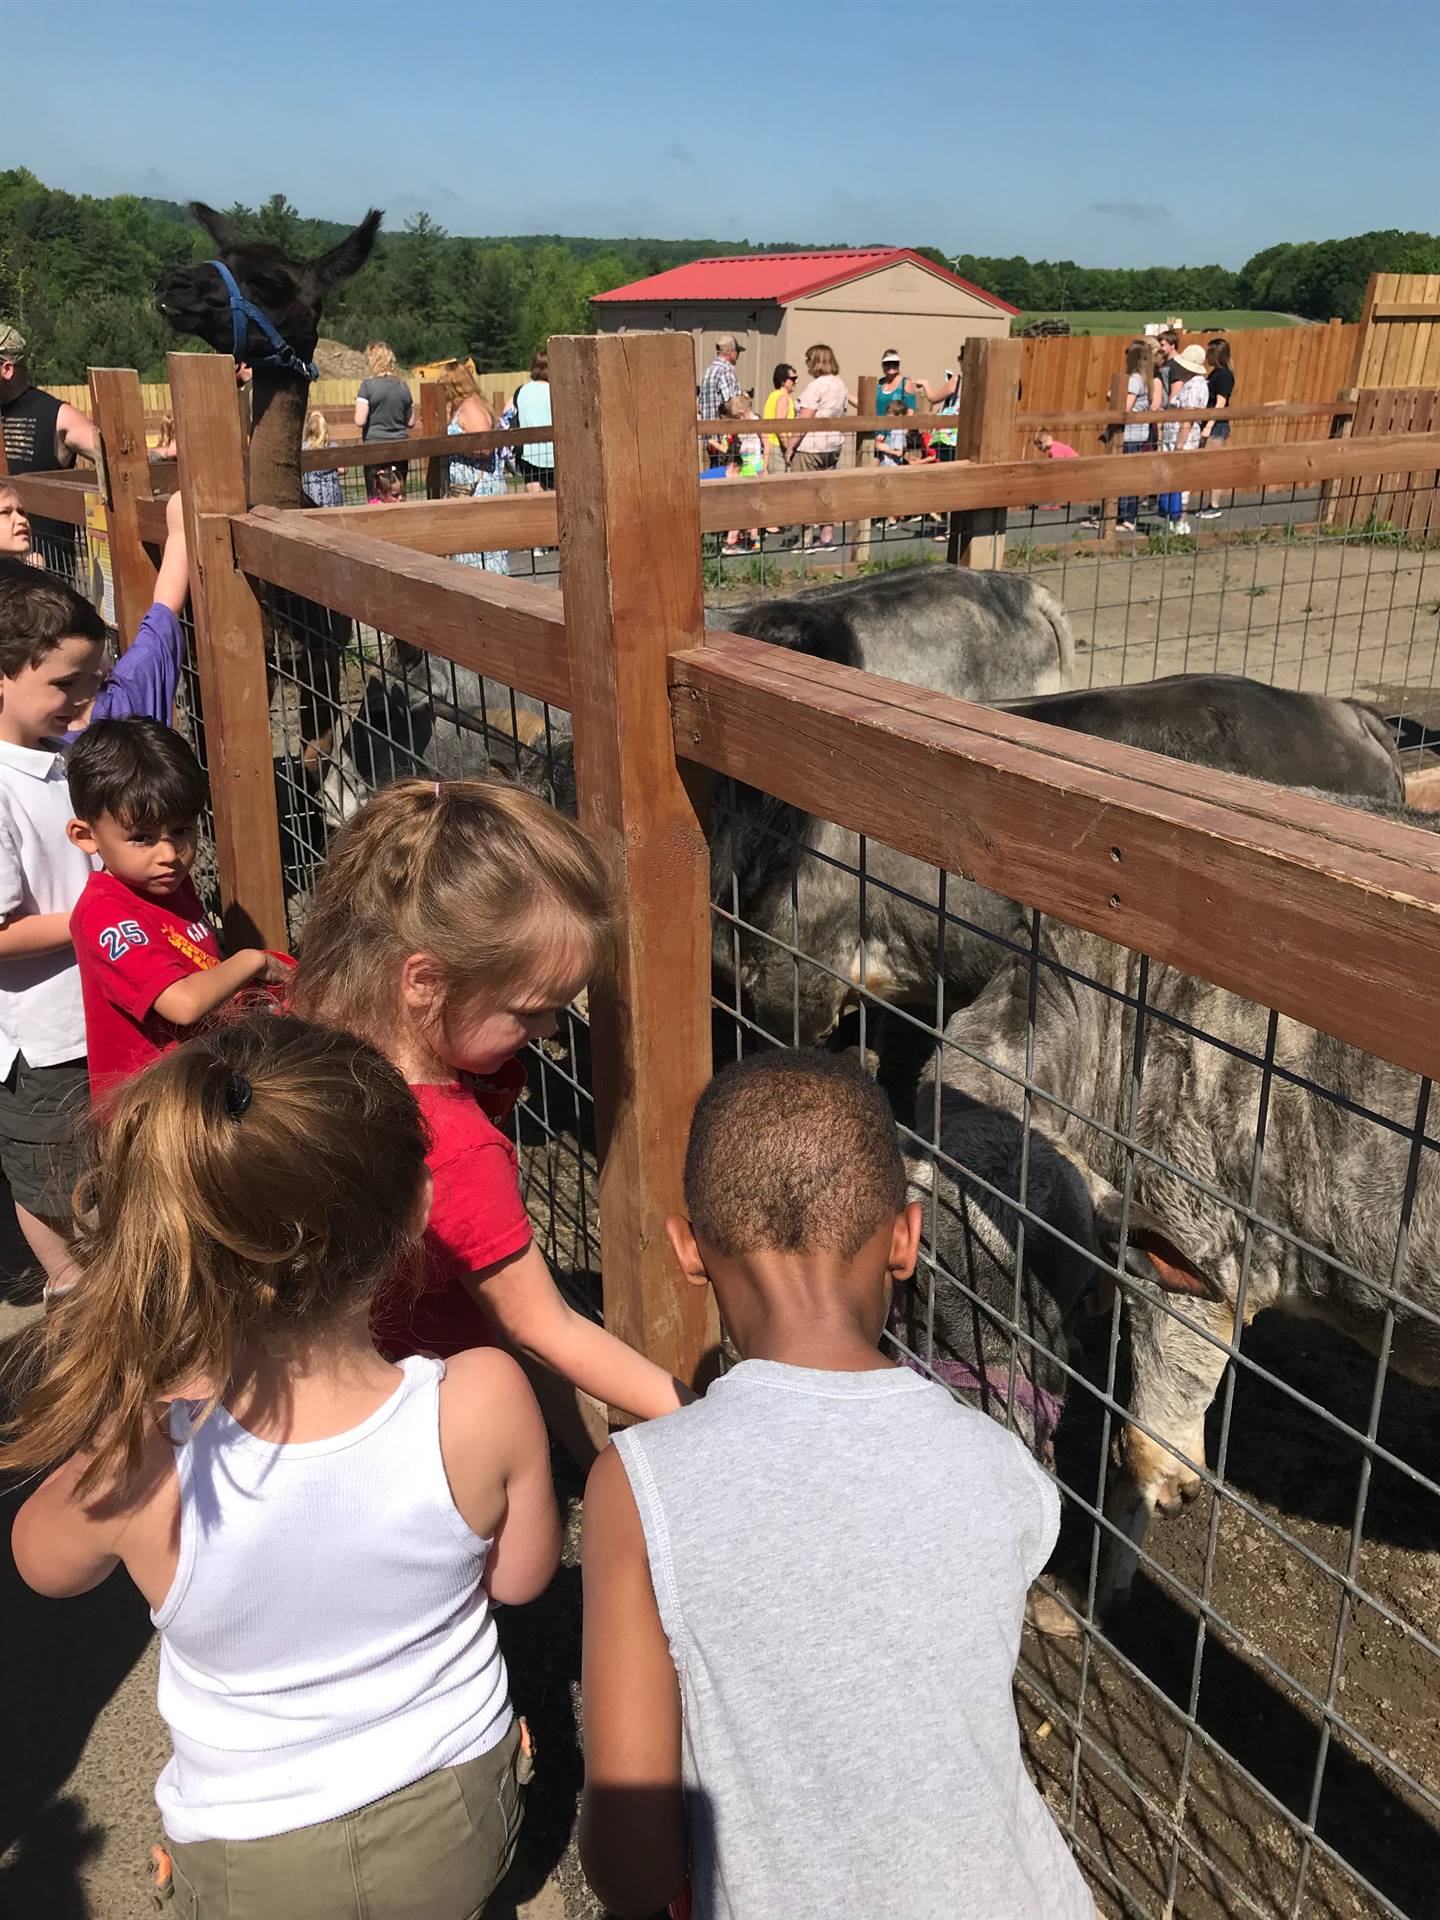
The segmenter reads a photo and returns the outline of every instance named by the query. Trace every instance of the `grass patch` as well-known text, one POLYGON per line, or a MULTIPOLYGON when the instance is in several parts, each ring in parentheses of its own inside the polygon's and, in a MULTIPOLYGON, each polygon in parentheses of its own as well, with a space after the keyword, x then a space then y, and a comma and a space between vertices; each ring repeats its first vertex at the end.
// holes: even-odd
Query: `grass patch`
MULTIPOLYGON (((1024 311, 1012 324, 1012 333, 1018 333, 1035 319, 1062 318, 1069 321, 1072 335, 1091 336, 1143 333, 1146 323, 1163 323, 1169 316, 1163 312, 1132 310, 1107 311, 1099 310, 1056 313, 1054 309, 1024 311)), ((1188 330, 1197 332, 1236 331, 1301 324, 1290 315, 1266 310, 1187 310, 1182 314, 1188 330)))
POLYGON ((1263 585, 1255 584, 1243 589, 1244 593, 1249 597, 1255 598, 1264 596, 1269 592, 1269 588, 1263 585))
POLYGON ((1351 544, 1402 550, 1422 550, 1426 543, 1413 537, 1406 531, 1372 513, 1365 521, 1354 527, 1325 523, 1320 528, 1322 538, 1351 544))
POLYGON ((1196 538, 1191 534, 1173 534, 1161 529, 1153 529, 1146 535, 1143 546, 1137 546, 1137 551, 1149 555, 1167 555, 1192 554, 1197 551, 1196 538))

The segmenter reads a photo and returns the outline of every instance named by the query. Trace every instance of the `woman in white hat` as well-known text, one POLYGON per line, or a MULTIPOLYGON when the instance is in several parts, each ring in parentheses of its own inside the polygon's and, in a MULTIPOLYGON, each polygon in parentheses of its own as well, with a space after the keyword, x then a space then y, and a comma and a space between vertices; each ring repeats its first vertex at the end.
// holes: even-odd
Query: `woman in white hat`
MULTIPOLYGON (((1196 343, 1184 348, 1176 358, 1176 364, 1183 372, 1183 378, 1172 382, 1167 406, 1174 409, 1203 409, 1209 406, 1209 389, 1204 348, 1196 343)), ((1188 451, 1200 448, 1202 435, 1201 423, 1197 421, 1165 423, 1162 429, 1162 444, 1166 451, 1188 451)), ((1188 497, 1186 493, 1173 493, 1161 497, 1168 505, 1172 533, 1189 534, 1190 528, 1185 513, 1188 497)))

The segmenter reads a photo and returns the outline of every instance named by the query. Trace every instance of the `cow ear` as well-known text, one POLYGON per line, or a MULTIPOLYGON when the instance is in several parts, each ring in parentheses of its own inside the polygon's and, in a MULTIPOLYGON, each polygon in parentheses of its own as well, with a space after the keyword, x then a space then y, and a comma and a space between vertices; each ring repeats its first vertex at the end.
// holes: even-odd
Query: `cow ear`
POLYGON ((190 203, 190 210, 199 225, 205 230, 221 253, 232 252, 244 243, 244 236, 226 216, 204 203, 198 201, 190 203))
MULTIPOLYGON (((1123 1271, 1172 1293, 1184 1293, 1216 1303, 1224 1298, 1216 1282, 1198 1266, 1153 1213, 1132 1199, 1129 1208, 1123 1271)), ((1112 1191, 1095 1204, 1094 1215, 1097 1248, 1110 1263, 1118 1267, 1123 1206, 1120 1193, 1112 1191)))
POLYGON ((310 265, 322 292, 327 292, 359 271, 369 257, 383 217, 382 210, 371 209, 355 229, 332 248, 319 256, 310 265))

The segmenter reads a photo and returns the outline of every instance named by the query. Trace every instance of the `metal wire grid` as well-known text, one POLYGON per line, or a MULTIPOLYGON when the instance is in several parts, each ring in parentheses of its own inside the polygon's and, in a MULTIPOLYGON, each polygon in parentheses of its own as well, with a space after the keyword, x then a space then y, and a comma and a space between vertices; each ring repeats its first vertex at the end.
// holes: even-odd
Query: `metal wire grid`
POLYGON ((175 727, 192 747, 206 776, 207 798, 200 820, 196 861, 192 876, 206 910, 218 920, 221 906, 213 805, 208 793, 211 771, 208 754, 192 612, 188 601, 180 617, 184 643, 175 701, 175 727))
MULTIPOLYGON (((568 752, 569 716, 376 630, 295 595, 266 592, 266 638, 283 876, 292 941, 303 948, 305 911, 332 835, 378 788, 397 778, 508 776, 573 812, 573 759, 568 752)), ((588 1021, 583 1006, 566 1011, 556 1039, 530 1047, 528 1092, 511 1123, 521 1162, 522 1189, 540 1245, 574 1303, 599 1315, 598 1190, 588 1021)))
POLYGON ((93 597, 84 527, 35 515, 31 520, 32 547, 47 570, 57 575, 76 591, 88 598, 93 597))
MULTIPOLYGON (((1288 483, 1241 495, 1226 491, 1219 520, 1200 519, 1202 491, 1191 494, 1186 534, 1175 533, 1170 518, 1141 501, 1137 535, 1115 534, 1113 502, 1009 512, 1004 564, 1052 591, 1065 607, 1077 643, 1076 684, 1099 686, 1142 681, 1174 673, 1221 672, 1373 702, 1397 724, 1402 746, 1413 746, 1431 724, 1440 732, 1440 504, 1430 475, 1361 479, 1337 518, 1325 488, 1288 483)), ((896 524, 836 525, 834 550, 820 553, 799 544, 805 529, 761 530, 756 548, 727 553, 722 535, 705 536, 706 598, 714 605, 798 592, 826 580, 946 560, 946 525, 936 516, 917 516, 896 524)))
MULTIPOLYGON (((1068 1402, 1059 1451, 1066 1519, 1059 1564, 1075 1639, 1027 1639, 1018 1684, 1030 1758, 1049 1802, 1098 1892, 1133 1914, 1348 1915, 1358 1894, 1369 1912, 1418 1917, 1434 1892, 1419 1862, 1440 1836, 1440 1616, 1434 1612, 1433 1550, 1440 1541, 1440 1469, 1433 1464, 1433 1398, 1391 1373, 1396 1300, 1417 1311, 1403 1278, 1418 1183, 1437 1176, 1429 1084, 1411 1078, 1403 1112, 1376 1112, 1290 1070, 1277 1055, 1278 1015, 1254 1012, 1263 1043, 1247 1047, 1193 1026, 1156 1001, 1149 963, 1141 958, 1120 987, 1057 961, 1038 913, 1018 918, 1015 938, 1000 938, 954 911, 941 874, 932 899, 877 880, 864 839, 852 864, 773 833, 789 864, 788 900, 771 899, 762 925, 734 879, 715 906, 716 947, 734 984, 715 1000, 718 1052, 798 1043, 802 968, 850 979, 806 947, 802 872, 810 862, 853 885, 860 981, 866 980, 874 893, 934 915, 937 977, 955 929, 993 946, 995 966, 1024 964, 1029 998, 1021 1059, 983 1061, 1011 1085, 1023 1130, 1018 1189, 1004 1192, 967 1167, 966 1180, 1001 1201, 1017 1225, 1013 1291, 1008 1301, 983 1296, 938 1256, 939 1181, 931 1182, 927 1242, 907 1338, 890 1335, 922 1367, 937 1360, 936 1312, 947 1291, 1009 1341, 1011 1373, 1037 1345, 1019 1294, 1026 1235, 1038 1235, 1094 1262, 1029 1205, 1034 1104, 1086 1124, 1124 1163, 1118 1184, 1129 1209, 1138 1169, 1158 1168, 1232 1211, 1242 1237, 1236 1323, 1243 1326, 1257 1232, 1372 1290, 1381 1301, 1374 1364, 1337 1338, 1322 1350, 1320 1384, 1286 1322, 1263 1322, 1243 1347, 1202 1332, 1225 1366, 1209 1417, 1211 1463, 1189 1461, 1203 1495, 1187 1522, 1157 1520, 1142 1551, 1136 1606, 1119 1620, 1100 1618, 1096 1603, 1102 1547, 1116 1532, 1103 1507, 1114 1422, 1128 1422, 1123 1279, 1107 1316, 1086 1327, 1083 1358, 1057 1354, 1068 1402), (1360 1275, 1265 1212, 1262 1184, 1277 1089, 1297 1091, 1406 1154, 1389 1278, 1360 1275), (1149 1147, 1136 1131, 1149 1041, 1154 1031, 1183 1034, 1196 1051, 1198 1084, 1210 1059, 1244 1066, 1253 1093, 1253 1136, 1234 1192, 1210 1185, 1149 1147), (1037 1044, 1036 999, 1047 974, 1121 1014, 1127 1094, 1118 1127, 1069 1101, 1037 1044), (792 1008, 760 1018, 738 986, 745 961, 762 948, 785 956, 795 972, 792 1008), (1393 1699, 1381 1692, 1370 1657, 1380 1641, 1397 1649, 1393 1699), (1312 1519, 1295 1484, 1319 1480, 1338 1489, 1312 1519)), ((945 992, 938 984, 928 1013, 885 1006, 861 984, 841 1035, 886 1076, 885 1053, 944 1055, 945 992)), ((904 1130, 908 1153, 956 1176, 940 1142, 938 1093, 904 1130)), ((719 783, 712 818, 738 810, 733 784, 719 783)), ((990 1409, 1014 1425, 1017 1406, 1002 1400, 990 1409)), ((1191 1316, 1166 1300, 1161 1311, 1190 1327, 1191 1316)))

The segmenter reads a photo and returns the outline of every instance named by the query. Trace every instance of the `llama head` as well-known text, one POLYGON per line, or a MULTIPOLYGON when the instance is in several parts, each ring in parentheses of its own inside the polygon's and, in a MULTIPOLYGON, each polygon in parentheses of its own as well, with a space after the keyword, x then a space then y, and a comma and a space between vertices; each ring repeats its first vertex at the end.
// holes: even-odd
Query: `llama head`
MULTIPOLYGON (((265 316, 300 362, 309 362, 315 348, 324 301, 334 287, 357 272, 370 255, 383 215, 373 208, 349 235, 312 260, 294 259, 272 243, 245 238, 227 217, 198 201, 190 208, 215 245, 217 257, 230 272, 243 298, 265 316)), ((228 286, 212 260, 169 271, 156 286, 156 308, 178 333, 198 335, 216 350, 260 366, 268 362, 276 349, 253 316, 241 313, 237 323, 228 286)))

